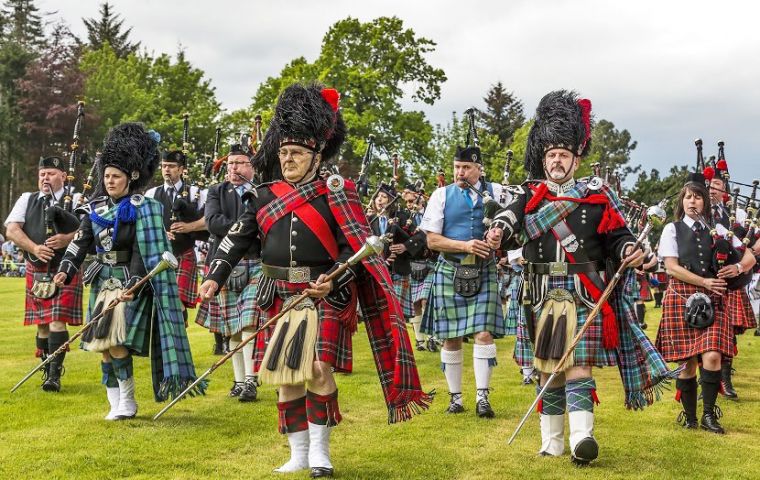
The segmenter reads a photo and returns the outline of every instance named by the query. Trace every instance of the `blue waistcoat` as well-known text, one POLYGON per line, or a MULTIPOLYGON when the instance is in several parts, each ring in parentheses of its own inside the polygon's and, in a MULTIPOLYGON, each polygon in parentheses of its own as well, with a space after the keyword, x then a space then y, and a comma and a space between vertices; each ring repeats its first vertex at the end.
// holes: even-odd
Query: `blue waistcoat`
MULTIPOLYGON (((455 184, 451 184, 445 187, 446 191, 444 211, 444 220, 442 234, 446 238, 463 241, 467 241, 473 239, 482 239, 486 228, 483 224, 483 204, 482 199, 478 196, 475 204, 471 208, 461 191, 460 187, 455 184)), ((486 187, 490 195, 493 196, 493 192, 492 185, 486 181, 486 187)))

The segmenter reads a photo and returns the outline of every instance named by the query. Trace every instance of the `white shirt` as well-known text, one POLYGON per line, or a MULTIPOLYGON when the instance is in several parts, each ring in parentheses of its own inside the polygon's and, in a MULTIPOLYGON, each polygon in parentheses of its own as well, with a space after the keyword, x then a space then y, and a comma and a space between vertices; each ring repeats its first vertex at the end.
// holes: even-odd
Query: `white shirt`
MULTIPOLYGON (((660 239, 658 251, 658 257, 663 259, 668 257, 679 258, 675 224, 672 222, 667 224, 664 228, 660 239)), ((717 224, 716 229, 717 233, 725 238, 728 231, 723 225, 717 224)), ((684 216, 683 221, 690 229, 697 222, 688 216, 684 216)), ((743 244, 736 236, 732 236, 732 246, 739 247, 743 244)), ((699 221, 703 228, 709 228, 699 221)))
MULTIPOLYGON (((183 185, 183 181, 180 179, 176 184, 164 183, 162 186, 167 194, 170 194, 170 191, 174 190, 175 192, 180 190, 183 185)), ((202 209, 205 204, 207 196, 207 189, 200 190, 200 195, 198 198, 198 209, 202 209)), ((189 193, 189 200, 194 200, 198 190, 198 186, 190 186, 189 193)), ((158 186, 150 189, 145 192, 145 196, 149 198, 155 198, 156 191, 159 187, 158 186)))
MULTIPOLYGON (((10 223, 25 223, 26 217, 25 217, 28 205, 29 199, 34 192, 25 192, 20 196, 3 224, 7 227, 10 223)), ((65 188, 60 189, 54 193, 55 198, 59 200, 63 197, 65 188)), ((75 193, 72 198, 72 205, 76 206, 78 203, 80 195, 79 193, 75 193)), ((49 205, 53 205, 55 203, 51 197, 49 205)), ((42 191, 40 195, 45 195, 42 191)))
MULTIPOLYGON (((420 228, 425 231, 439 234, 443 231, 445 202, 446 196, 446 187, 439 187, 433 192, 428 201, 421 223, 420 228)), ((502 185, 497 183, 491 183, 494 199, 499 202, 502 191, 502 185)), ((469 188, 469 195, 474 205, 477 201, 479 196, 469 188)), ((482 182, 478 181, 474 186, 480 190, 482 182)), ((509 203, 511 194, 507 193, 506 203, 509 203)))

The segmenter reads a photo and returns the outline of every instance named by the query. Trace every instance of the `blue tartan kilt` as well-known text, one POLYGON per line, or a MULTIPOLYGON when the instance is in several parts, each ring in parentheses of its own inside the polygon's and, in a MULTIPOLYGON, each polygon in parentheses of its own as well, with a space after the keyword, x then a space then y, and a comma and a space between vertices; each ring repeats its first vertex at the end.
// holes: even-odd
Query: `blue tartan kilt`
POLYGON ((392 279, 395 291, 399 299, 405 319, 408 319, 414 317, 414 307, 412 298, 411 279, 410 275, 401 275, 393 273, 392 275, 392 279))
POLYGON ((440 258, 436 265, 431 289, 426 306, 421 325, 422 331, 431 335, 435 335, 441 339, 455 338, 486 331, 490 333, 497 338, 504 336, 506 332, 496 276, 496 263, 492 260, 481 270, 481 290, 476 296, 466 298, 455 293, 453 284, 454 266, 440 258))
POLYGON ((237 334, 247 327, 258 327, 259 316, 254 302, 261 273, 261 265, 259 260, 240 260, 239 266, 246 266, 248 270, 248 283, 241 292, 233 292, 223 287, 218 296, 218 302, 220 315, 219 331, 225 336, 231 336, 237 334))
MULTIPOLYGON (((602 317, 598 314, 578 344, 574 352, 574 366, 594 367, 617 366, 616 349, 606 350, 602 345, 602 317)), ((521 367, 533 366, 533 346, 529 338, 524 311, 522 308, 518 308, 518 327, 514 358, 521 367)), ((573 293, 576 299, 577 321, 576 334, 584 324, 590 311, 588 307, 580 301, 576 292, 573 276, 562 277, 554 276, 549 278, 547 291, 556 288, 561 288, 573 293)), ((539 316, 541 312, 534 312, 534 322, 539 316)))
POLYGON ((430 264, 431 267, 428 273, 422 281, 417 281, 412 278, 411 281, 412 298, 413 304, 423 300, 427 300, 431 289, 434 277, 434 264, 430 264))
POLYGON ((519 297, 520 286, 522 280, 520 275, 514 275, 508 286, 509 294, 506 296, 509 298, 506 319, 506 334, 512 336, 517 335, 518 323, 518 317, 521 304, 521 300, 519 297))

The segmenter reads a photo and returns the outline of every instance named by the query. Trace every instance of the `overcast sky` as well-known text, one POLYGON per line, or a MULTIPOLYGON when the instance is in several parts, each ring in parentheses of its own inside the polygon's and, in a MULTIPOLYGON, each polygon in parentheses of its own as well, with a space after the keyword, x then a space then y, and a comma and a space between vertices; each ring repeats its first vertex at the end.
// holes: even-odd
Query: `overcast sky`
MULTIPOLYGON (((760 7, 756 2, 658 1, 551 0, 470 1, 318 1, 288 0, 273 2, 233 0, 111 0, 116 10, 133 29, 131 37, 152 53, 174 53, 181 44, 189 60, 208 74, 224 107, 230 110, 248 105, 260 81, 277 74, 286 63, 300 55, 314 61, 319 52, 324 33, 335 22, 350 15, 365 22, 380 16, 398 16, 418 34, 437 42, 436 50, 427 57, 431 64, 444 70, 449 80, 442 85, 442 98, 432 106, 405 101, 405 107, 423 110, 433 123, 447 123, 452 111, 460 112, 472 105, 482 105, 482 98, 491 84, 501 81, 523 101, 529 118, 541 97, 552 89, 569 88, 592 100, 595 117, 612 121, 619 129, 627 128, 639 145, 632 155, 632 163, 666 172, 673 164, 695 165, 694 138, 704 139, 706 156, 717 153, 717 141, 724 140, 732 178, 748 182, 760 175, 756 145, 760 123, 760 29, 756 23, 760 7)), ((76 34, 84 36, 82 17, 98 17, 99 0, 36 0, 39 8, 65 20, 76 34)))

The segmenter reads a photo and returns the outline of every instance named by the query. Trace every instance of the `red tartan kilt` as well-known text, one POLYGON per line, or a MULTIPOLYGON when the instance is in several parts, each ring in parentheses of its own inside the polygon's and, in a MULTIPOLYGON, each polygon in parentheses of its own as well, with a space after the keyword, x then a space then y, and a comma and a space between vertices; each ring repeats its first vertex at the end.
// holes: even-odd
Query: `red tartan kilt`
POLYGON ((705 329, 698 329, 690 327, 686 324, 685 318, 686 302, 689 296, 698 291, 707 294, 707 290, 681 281, 672 277, 663 299, 662 306, 663 313, 656 340, 656 346, 666 361, 671 362, 683 361, 700 354, 711 351, 717 351, 727 357, 733 357, 734 351, 733 331, 728 317, 724 297, 722 306, 715 307, 716 296, 710 295, 714 305, 715 319, 713 324, 705 329))
POLYGON ((37 268, 32 263, 26 262, 26 271, 25 312, 24 325, 46 325, 56 321, 61 321, 67 324, 75 326, 82 325, 82 309, 83 289, 79 272, 74 276, 69 284, 58 288, 58 293, 50 299, 41 299, 34 297, 31 293, 33 282, 33 273, 45 273, 47 268, 37 268))
MULTIPOLYGON (((319 325, 318 336, 316 345, 317 359, 332 365, 337 373, 350 373, 352 369, 352 336, 356 329, 356 302, 352 302, 350 306, 341 312, 337 310, 324 301, 320 301, 317 306, 319 314, 319 325)), ((278 296, 273 307, 266 311, 259 309, 259 327, 280 311, 284 298, 302 293, 303 289, 309 286, 305 284, 295 284, 277 280, 276 287, 278 296)), ((258 373, 268 344, 274 331, 274 324, 260 333, 257 338, 254 350, 254 372, 258 373)))
POLYGON ((729 291, 725 298, 726 308, 727 313, 736 334, 741 334, 748 329, 754 329, 757 325, 753 310, 747 293, 744 287, 740 289, 729 291))
POLYGON ((639 285, 638 300, 647 302, 652 300, 652 297, 650 285, 648 279, 645 274, 641 276, 637 275, 637 280, 639 285))
POLYGON ((198 302, 198 286, 197 263, 194 250, 191 248, 178 257, 179 266, 176 272, 177 281, 180 299, 183 304, 186 308, 195 308, 198 302))
POLYGON ((659 286, 657 288, 661 289, 659 290, 664 290, 667 286, 668 285, 669 277, 666 272, 657 272, 653 274, 654 278, 659 282, 659 286))

